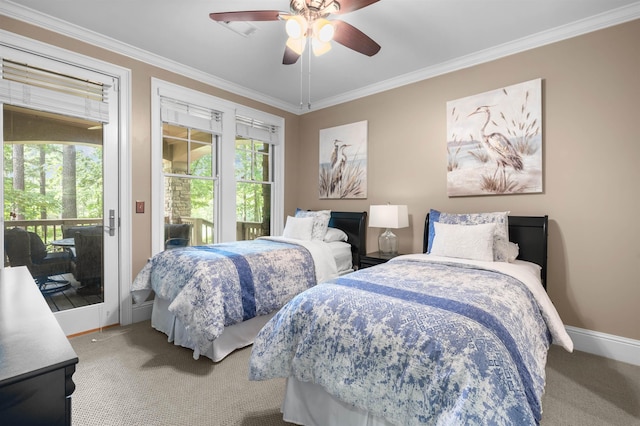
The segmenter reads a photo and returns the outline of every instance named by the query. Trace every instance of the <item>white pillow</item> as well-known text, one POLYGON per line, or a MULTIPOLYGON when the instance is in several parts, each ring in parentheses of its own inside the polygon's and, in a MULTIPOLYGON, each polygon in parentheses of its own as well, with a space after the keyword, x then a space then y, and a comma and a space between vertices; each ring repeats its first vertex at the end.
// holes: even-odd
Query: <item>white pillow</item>
POLYGON ((494 260, 506 262, 508 260, 507 245, 509 241, 508 218, 509 211, 501 212, 455 214, 441 212, 432 209, 429 216, 430 220, 429 241, 432 241, 431 234, 431 222, 433 217, 433 222, 438 222, 450 224, 469 225, 474 225, 490 223, 496 223, 493 248, 494 252, 494 260))
POLYGON ((331 227, 328 227, 327 231, 324 237, 324 241, 327 242, 344 241, 344 242, 348 241, 348 237, 346 233, 343 231, 339 229, 331 227))
POLYGON ((485 261, 493 261, 493 252, 494 236, 496 228, 496 223, 472 225, 463 225, 447 224, 439 222, 434 222, 435 234, 431 251, 431 254, 443 256, 485 261))
POLYGON ((508 242, 507 253, 507 261, 511 263, 513 263, 516 259, 519 254, 519 247, 518 243, 508 242))
POLYGON ((283 237, 301 240, 312 240, 312 231, 314 222, 313 217, 296 217, 288 216, 283 233, 283 237))
POLYGON ((314 223, 312 233, 312 239, 319 240, 323 240, 328 228, 328 224, 330 220, 331 214, 331 210, 309 211, 300 209, 296 209, 295 217, 313 217, 314 223))

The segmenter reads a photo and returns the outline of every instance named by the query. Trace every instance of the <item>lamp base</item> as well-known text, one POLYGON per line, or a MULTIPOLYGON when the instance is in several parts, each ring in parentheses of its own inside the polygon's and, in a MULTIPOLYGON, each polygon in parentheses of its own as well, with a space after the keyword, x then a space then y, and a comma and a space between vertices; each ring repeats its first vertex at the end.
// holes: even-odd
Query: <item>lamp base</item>
POLYGON ((379 251, 381 254, 392 255, 398 253, 398 237, 394 234, 387 228, 378 238, 379 251))

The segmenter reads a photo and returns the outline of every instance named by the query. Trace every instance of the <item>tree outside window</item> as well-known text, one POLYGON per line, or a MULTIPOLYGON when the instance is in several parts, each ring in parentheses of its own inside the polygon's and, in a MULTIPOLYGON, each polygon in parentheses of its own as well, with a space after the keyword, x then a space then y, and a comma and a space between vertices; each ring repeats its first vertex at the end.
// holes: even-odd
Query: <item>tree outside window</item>
POLYGON ((237 220, 236 235, 237 240, 251 240, 261 236, 270 235, 272 178, 271 174, 272 148, 270 144, 257 140, 242 138, 236 138, 236 155, 235 160, 236 182, 236 216, 237 220))

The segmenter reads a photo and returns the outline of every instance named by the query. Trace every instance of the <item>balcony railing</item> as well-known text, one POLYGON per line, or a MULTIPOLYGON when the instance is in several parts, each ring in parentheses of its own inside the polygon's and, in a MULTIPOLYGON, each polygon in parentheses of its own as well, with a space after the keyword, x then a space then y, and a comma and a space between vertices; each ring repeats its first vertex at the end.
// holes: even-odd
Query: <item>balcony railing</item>
POLYGON ((210 221, 200 218, 186 217, 182 217, 180 222, 191 224, 191 232, 189 245, 194 246, 208 244, 212 244, 214 241, 214 224, 210 221))
POLYGON ((236 231, 236 238, 238 241, 245 240, 252 240, 265 235, 263 231, 263 223, 259 222, 237 222, 236 231))
POLYGON ((103 222, 101 218, 68 218, 64 219, 48 219, 26 220, 17 220, 5 221, 5 230, 15 227, 19 227, 37 234, 41 237, 44 243, 47 244, 52 241, 63 238, 62 227, 78 226, 85 225, 101 225, 103 222))
MULTIPOLYGON (((48 244, 52 241, 63 238, 62 227, 97 225, 102 225, 104 221, 100 218, 67 218, 65 219, 48 219, 26 220, 17 220, 5 221, 5 230, 14 227, 19 227, 37 234, 41 237, 44 243, 48 244)), ((192 224, 191 228, 190 245, 200 245, 213 243, 214 239, 214 224, 207 220, 199 218, 183 217, 181 222, 192 224)), ((264 235, 263 228, 263 224, 259 222, 237 222, 237 240, 251 240, 264 235)))

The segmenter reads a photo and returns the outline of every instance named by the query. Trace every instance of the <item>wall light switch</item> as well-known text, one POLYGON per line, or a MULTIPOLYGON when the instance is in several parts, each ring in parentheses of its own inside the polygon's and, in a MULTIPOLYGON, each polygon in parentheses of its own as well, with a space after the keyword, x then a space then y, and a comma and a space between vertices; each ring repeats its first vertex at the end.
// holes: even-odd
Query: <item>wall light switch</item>
POLYGON ((144 201, 136 201, 136 213, 144 213, 145 203, 144 201))

